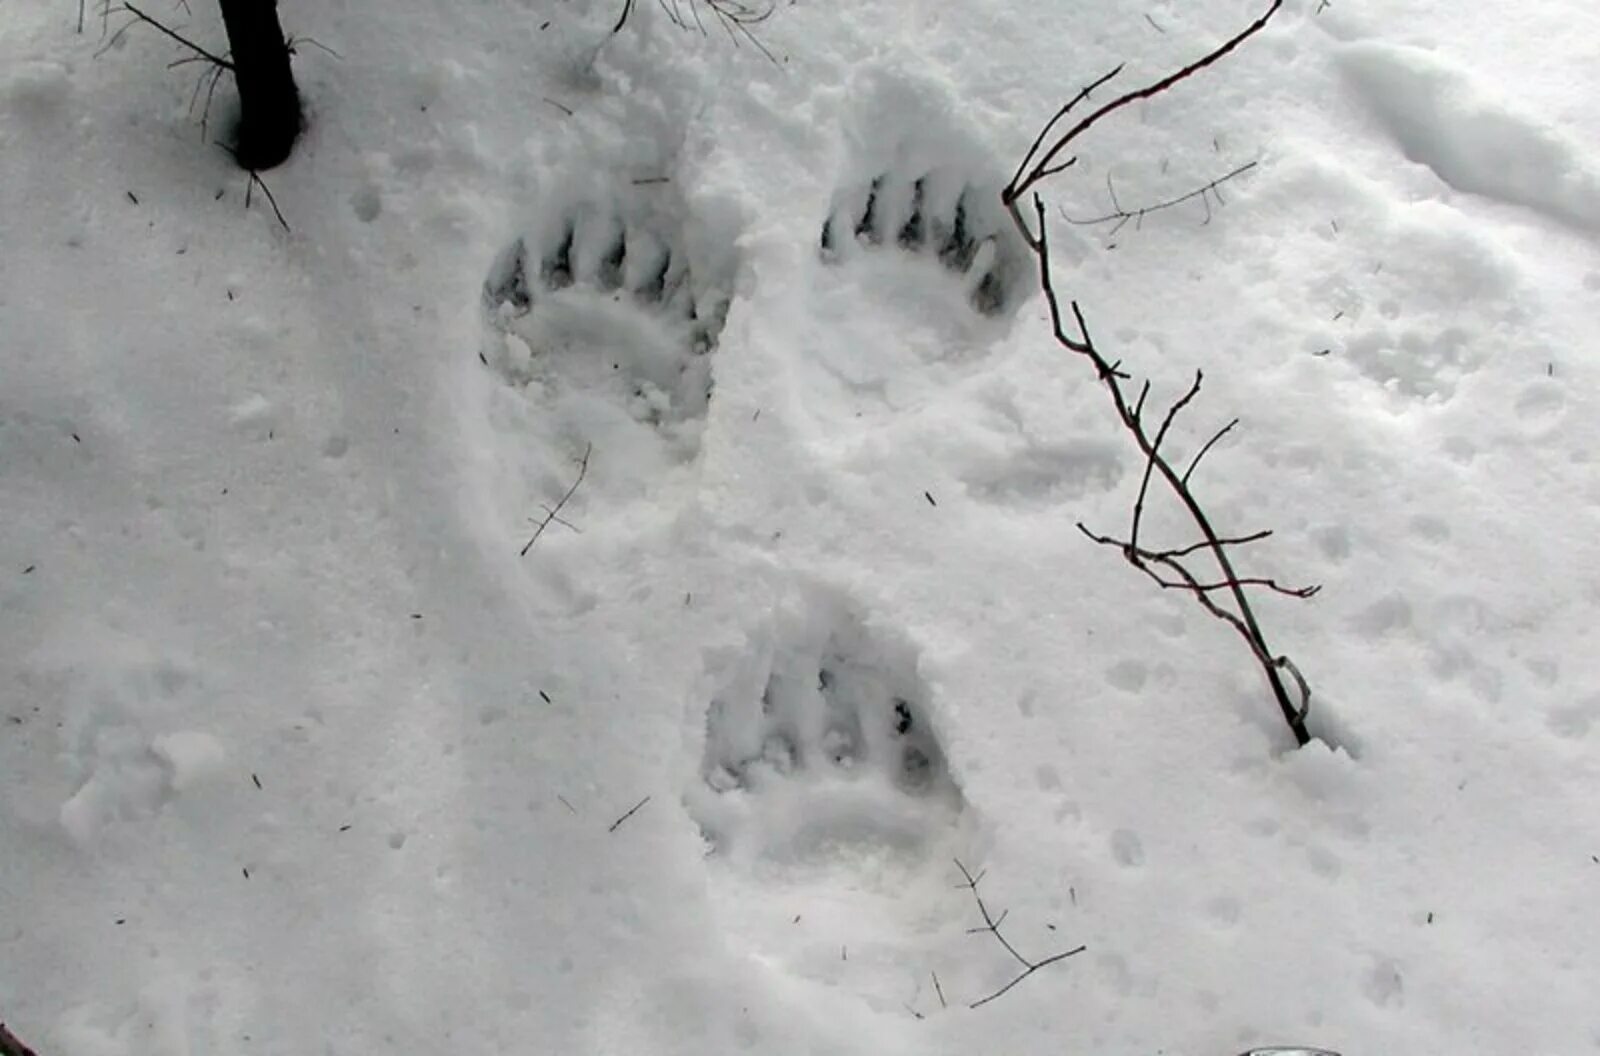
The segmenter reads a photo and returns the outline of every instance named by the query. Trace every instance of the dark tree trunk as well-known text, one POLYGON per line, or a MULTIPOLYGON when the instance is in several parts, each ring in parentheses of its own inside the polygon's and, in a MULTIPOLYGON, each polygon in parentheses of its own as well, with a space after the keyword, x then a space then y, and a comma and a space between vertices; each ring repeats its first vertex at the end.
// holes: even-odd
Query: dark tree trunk
POLYGON ((302 112, 297 87, 293 79, 288 48, 277 12, 277 0, 218 0, 230 45, 233 71, 242 109, 233 149, 240 166, 253 171, 269 169, 286 160, 302 127, 302 112))

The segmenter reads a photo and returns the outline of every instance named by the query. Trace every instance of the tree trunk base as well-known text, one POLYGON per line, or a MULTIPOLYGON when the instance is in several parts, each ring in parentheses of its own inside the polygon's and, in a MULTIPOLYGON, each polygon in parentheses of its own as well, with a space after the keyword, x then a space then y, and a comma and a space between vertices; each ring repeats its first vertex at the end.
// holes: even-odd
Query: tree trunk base
POLYGON ((287 159, 303 127, 303 114, 297 87, 293 79, 287 42, 278 15, 276 0, 219 0, 231 50, 231 59, 241 107, 232 150, 240 166, 253 172, 273 168, 287 159))

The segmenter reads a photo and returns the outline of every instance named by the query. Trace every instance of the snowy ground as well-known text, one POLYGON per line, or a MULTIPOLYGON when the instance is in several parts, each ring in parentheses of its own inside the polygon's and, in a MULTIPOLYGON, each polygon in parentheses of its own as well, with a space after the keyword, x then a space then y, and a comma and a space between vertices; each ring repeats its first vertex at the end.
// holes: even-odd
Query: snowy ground
MULTIPOLYGON (((1184 598, 1163 595, 1071 526, 1121 527, 1141 468, 1084 365, 1054 347, 1018 247, 1003 236, 962 269, 891 239, 921 185, 930 222, 950 223, 964 189, 975 228, 1042 119, 1079 86, 1125 58, 1130 85, 1200 54, 1260 12, 1241 0, 1115 4, 786 3, 760 33, 776 57, 676 28, 648 1, 608 40, 619 4, 283 1, 286 25, 340 52, 298 49, 312 127, 291 162, 266 177, 293 231, 284 232, 185 112, 192 82, 170 41, 136 30, 110 51, 65 0, 9 0, 0 17, 0 1016, 46 1056, 201 1056, 208 1053, 1225 1054, 1291 1040, 1362 1053, 1578 1053, 1600 1049, 1600 647, 1600 371, 1594 323, 1600 310, 1600 11, 1589 5, 1297 0, 1228 64, 1100 129, 1050 187, 1059 277, 1108 348, 1171 400, 1201 366, 1207 388, 1176 443, 1191 449, 1235 413, 1245 421, 1207 460, 1200 492, 1225 527, 1277 529, 1250 568, 1325 588, 1313 602, 1262 601, 1268 634, 1315 683, 1323 741, 1296 752, 1241 644, 1184 598), (1252 159, 1208 224, 1197 202, 1115 232, 1060 222, 1106 211, 1108 176, 1124 204, 1170 197, 1252 159), (959 856, 1027 957, 1088 946, 978 1010, 966 1007, 1016 974, 959 884, 959 856), (570 487, 588 450, 584 481, 526 557, 531 524, 570 487), (891 216, 859 224, 872 185, 891 216)), ((159 10, 220 47, 213 9, 159 10)))

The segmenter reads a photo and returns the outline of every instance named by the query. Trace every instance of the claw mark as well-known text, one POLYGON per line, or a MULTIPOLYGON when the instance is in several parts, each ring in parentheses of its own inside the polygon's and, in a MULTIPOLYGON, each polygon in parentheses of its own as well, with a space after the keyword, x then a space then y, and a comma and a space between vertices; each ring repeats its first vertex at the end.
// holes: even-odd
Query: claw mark
POLYGON ((620 231, 616 241, 601 261, 597 270, 597 280, 601 289, 609 291, 618 289, 621 285, 623 268, 626 250, 626 231, 620 231))
POLYGON ((879 244, 881 240, 877 215, 879 207, 879 200, 884 180, 883 175, 874 179, 869 190, 864 213, 855 230, 855 236, 859 239, 864 237, 866 241, 872 244, 879 244))
POLYGON ((914 251, 921 248, 925 240, 926 228, 924 209, 926 177, 917 180, 914 185, 911 207, 911 214, 898 236, 898 244, 904 249, 914 251))
POLYGON ((575 225, 568 223, 564 236, 551 256, 546 258, 541 269, 541 278, 546 286, 553 290, 558 290, 572 285, 574 281, 571 258, 571 254, 575 238, 575 225))
POLYGON ((958 272, 964 272, 969 268, 978 249, 968 231, 968 217, 967 204, 969 191, 964 188, 955 206, 952 228, 948 237, 939 251, 939 259, 948 269, 958 272))

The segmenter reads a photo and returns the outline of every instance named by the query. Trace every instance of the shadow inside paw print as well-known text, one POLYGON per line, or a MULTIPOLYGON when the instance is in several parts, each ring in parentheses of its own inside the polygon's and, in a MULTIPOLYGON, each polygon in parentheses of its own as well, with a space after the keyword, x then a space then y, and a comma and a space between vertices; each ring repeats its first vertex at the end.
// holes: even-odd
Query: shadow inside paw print
POLYGON ((484 283, 484 302, 494 326, 510 337, 491 366, 511 385, 522 387, 539 377, 584 392, 619 388, 634 417, 657 425, 704 417, 710 391, 710 354, 715 350, 728 309, 724 283, 701 283, 691 270, 688 254, 672 239, 641 225, 630 225, 616 208, 583 207, 561 215, 540 237, 519 237, 500 254, 484 283))
POLYGON ((977 186, 946 172, 934 171, 908 180, 888 173, 875 177, 868 186, 841 193, 833 210, 822 226, 819 242, 823 260, 832 264, 845 259, 857 249, 894 248, 907 253, 931 256, 964 281, 967 301, 976 312, 996 317, 1015 301, 1019 257, 1013 233, 999 208, 997 192, 977 186))

